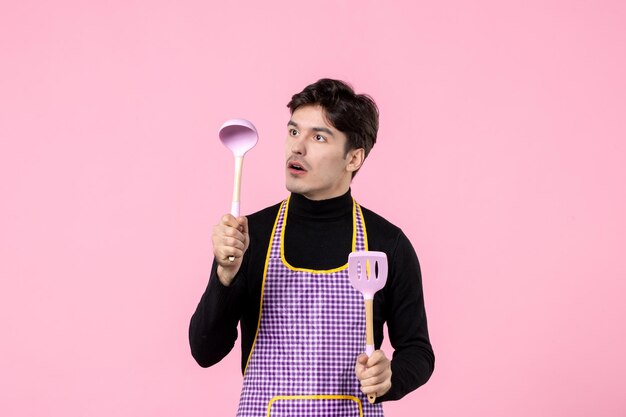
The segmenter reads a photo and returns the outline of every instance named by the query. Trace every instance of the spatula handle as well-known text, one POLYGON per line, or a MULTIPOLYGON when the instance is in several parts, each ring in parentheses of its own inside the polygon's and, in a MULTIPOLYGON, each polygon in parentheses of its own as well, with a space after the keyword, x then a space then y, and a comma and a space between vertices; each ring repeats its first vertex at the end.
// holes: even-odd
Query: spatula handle
MULTIPOLYGON (((373 353, 375 349, 374 345, 373 324, 373 299, 365 299, 366 323, 366 354, 370 357, 373 353)), ((368 394, 368 400, 370 404, 374 403, 376 399, 376 394, 368 394)))
POLYGON ((374 350, 373 322, 373 299, 365 299, 366 324, 366 353, 370 357, 374 350))

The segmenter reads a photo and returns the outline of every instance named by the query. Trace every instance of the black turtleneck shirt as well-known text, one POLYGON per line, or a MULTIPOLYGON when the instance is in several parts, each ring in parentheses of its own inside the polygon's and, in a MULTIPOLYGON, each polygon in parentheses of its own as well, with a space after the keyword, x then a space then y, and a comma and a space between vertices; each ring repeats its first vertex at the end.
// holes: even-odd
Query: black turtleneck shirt
MULTIPOLYGON (((369 250, 386 252, 388 259, 388 274, 386 286, 376 293, 374 300, 374 335, 376 349, 380 348, 383 338, 383 323, 387 323, 390 341, 394 350, 391 363, 392 371, 392 387, 385 395, 377 398, 377 402, 399 399, 423 384, 430 378, 434 368, 434 356, 429 339, 419 263, 412 245, 400 229, 368 209, 361 207, 367 233, 369 250)), ((218 362, 231 351, 237 337, 237 324, 241 325, 242 372, 244 371, 256 332, 265 262, 271 233, 281 203, 248 216, 250 244, 237 275, 229 287, 222 285, 217 276, 214 261, 208 285, 191 320, 189 334, 192 355, 201 366, 208 367, 218 362)), ((319 270, 327 270, 345 265, 352 248, 352 198, 349 191, 342 196, 316 202, 298 194, 291 195, 285 232, 285 259, 294 267, 319 270)))

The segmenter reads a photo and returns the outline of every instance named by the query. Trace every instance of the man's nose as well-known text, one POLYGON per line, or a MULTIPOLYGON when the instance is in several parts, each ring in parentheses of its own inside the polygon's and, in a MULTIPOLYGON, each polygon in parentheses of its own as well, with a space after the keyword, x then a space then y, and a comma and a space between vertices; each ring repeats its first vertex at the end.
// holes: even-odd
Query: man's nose
POLYGON ((306 149, 304 141, 304 139, 300 137, 295 137, 297 138, 292 138, 291 148, 291 152, 294 154, 303 155, 306 153, 306 149))

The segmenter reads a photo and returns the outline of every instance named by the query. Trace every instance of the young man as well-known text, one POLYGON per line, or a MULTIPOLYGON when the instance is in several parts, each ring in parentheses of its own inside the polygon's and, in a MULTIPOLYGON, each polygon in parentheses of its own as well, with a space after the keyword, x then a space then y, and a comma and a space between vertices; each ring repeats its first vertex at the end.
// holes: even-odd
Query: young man
POLYGON ((245 377, 237 416, 383 416, 381 402, 398 399, 425 383, 433 372, 434 356, 429 340, 418 259, 409 241, 401 230, 373 212, 358 205, 351 196, 350 183, 375 143, 378 126, 378 110, 371 97, 355 94, 351 87, 341 81, 322 79, 292 97, 285 146, 286 188, 292 193, 285 201, 246 217, 224 216, 214 228, 212 238, 215 258, 208 286, 191 320, 190 343, 193 356, 201 366, 208 367, 218 362, 230 352, 237 337, 237 324, 241 325, 242 370, 245 377), (394 349, 392 361, 383 350, 376 350, 369 358, 364 354, 365 324, 362 295, 351 287, 347 273, 348 254, 356 249, 386 252, 389 268, 386 286, 374 296, 374 345, 379 349, 383 338, 383 324, 387 322, 390 341, 394 349), (371 405, 365 397, 376 394, 376 403, 371 405))

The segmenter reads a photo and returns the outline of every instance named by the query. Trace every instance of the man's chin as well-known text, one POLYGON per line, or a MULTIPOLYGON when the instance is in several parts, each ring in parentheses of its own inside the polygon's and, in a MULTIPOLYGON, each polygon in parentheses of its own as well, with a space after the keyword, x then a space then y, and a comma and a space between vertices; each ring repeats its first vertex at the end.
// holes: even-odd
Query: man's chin
POLYGON ((287 190, 291 193, 302 193, 303 189, 303 187, 300 187, 295 184, 294 185, 292 181, 287 180, 285 185, 287 190))
POLYGON ((301 194, 303 195, 307 194, 310 190, 310 188, 305 185, 302 181, 298 181, 298 178, 291 178, 287 177, 285 185, 287 190, 291 193, 301 194))

